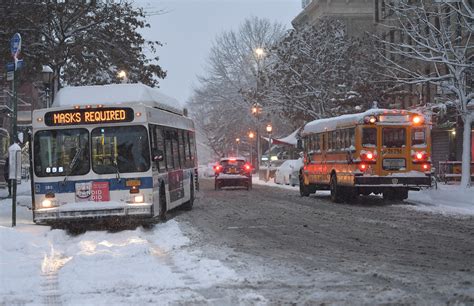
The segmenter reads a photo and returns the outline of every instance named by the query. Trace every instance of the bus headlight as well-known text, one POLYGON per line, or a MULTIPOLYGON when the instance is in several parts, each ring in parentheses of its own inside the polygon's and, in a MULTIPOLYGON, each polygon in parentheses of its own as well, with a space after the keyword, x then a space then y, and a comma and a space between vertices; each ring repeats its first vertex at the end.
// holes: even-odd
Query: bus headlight
POLYGON ((144 201, 144 196, 140 194, 141 195, 136 195, 132 197, 132 202, 135 203, 143 203, 144 201))
POLYGON ((51 199, 48 198, 44 199, 41 203, 41 207, 39 208, 49 208, 56 207, 57 205, 57 203, 55 199, 51 199))

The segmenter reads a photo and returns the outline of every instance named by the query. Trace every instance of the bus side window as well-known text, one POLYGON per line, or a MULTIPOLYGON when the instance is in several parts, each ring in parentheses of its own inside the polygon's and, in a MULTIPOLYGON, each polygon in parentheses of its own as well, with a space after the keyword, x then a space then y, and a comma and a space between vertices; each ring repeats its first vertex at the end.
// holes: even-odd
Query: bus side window
POLYGON ((166 130, 164 131, 165 137, 165 149, 166 163, 168 171, 174 169, 173 157, 172 142, 172 137, 171 132, 170 130, 166 130))
POLYGON ((185 145, 184 132, 183 130, 179 130, 178 133, 178 140, 179 152, 179 156, 180 160, 181 168, 185 168, 186 163, 185 152, 185 145))
POLYGON ((184 142, 185 158, 185 164, 186 168, 192 167, 190 149, 189 136, 189 132, 187 131, 183 131, 184 142))
POLYGON ((154 137, 155 147, 163 156, 162 160, 161 161, 157 161, 159 172, 165 172, 166 170, 166 157, 167 155, 165 149, 163 133, 163 130, 157 126, 156 126, 154 130, 155 134, 154 137))
POLYGON ((179 148, 178 150, 178 132, 177 130, 173 130, 170 132, 171 136, 172 149, 173 155, 172 154, 174 165, 174 169, 180 169, 179 148))
POLYGON ((327 141, 327 150, 328 152, 332 151, 333 145, 332 147, 333 143, 332 145, 332 139, 333 137, 332 132, 328 132, 327 135, 328 140, 327 141))
POLYGON ((355 128, 351 128, 350 130, 349 128, 349 133, 350 145, 349 149, 351 150, 355 150, 355 128))
POLYGON ((195 144, 195 136, 194 132, 189 132, 190 149, 192 162, 193 167, 195 167, 196 163, 196 159, 195 144))
POLYGON ((369 147, 376 147, 377 145, 377 132, 376 128, 368 128, 364 127, 362 130, 362 146, 369 147))

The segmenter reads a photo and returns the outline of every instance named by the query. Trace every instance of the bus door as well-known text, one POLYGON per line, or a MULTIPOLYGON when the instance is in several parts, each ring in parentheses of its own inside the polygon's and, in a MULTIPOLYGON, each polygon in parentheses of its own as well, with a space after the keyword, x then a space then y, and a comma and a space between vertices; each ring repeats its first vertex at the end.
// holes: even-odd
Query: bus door
POLYGON ((178 134, 177 130, 167 129, 165 132, 165 146, 168 175, 169 206, 170 209, 181 204, 183 202, 184 194, 184 175, 183 171, 180 166, 180 161, 178 147, 178 134))
POLYGON ((407 126, 382 126, 377 127, 379 128, 381 156, 381 160, 379 164, 381 175, 387 175, 394 172, 407 172, 410 155, 408 151, 407 138, 407 126))

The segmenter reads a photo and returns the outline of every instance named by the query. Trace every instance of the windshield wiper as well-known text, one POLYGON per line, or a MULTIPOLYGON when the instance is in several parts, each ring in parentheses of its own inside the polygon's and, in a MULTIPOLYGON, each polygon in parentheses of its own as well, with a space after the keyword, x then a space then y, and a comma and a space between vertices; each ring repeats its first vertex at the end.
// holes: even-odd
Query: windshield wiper
POLYGON ((64 185, 67 181, 68 177, 71 173, 75 165, 78 160, 81 153, 83 149, 81 148, 79 148, 76 152, 73 158, 68 166, 65 178, 64 178, 63 183, 64 185))

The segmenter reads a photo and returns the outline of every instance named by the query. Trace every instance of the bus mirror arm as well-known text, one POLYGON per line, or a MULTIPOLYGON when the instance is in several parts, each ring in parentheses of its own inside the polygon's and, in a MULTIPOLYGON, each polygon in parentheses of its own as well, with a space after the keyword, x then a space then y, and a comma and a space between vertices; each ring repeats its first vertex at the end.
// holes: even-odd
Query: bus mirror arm
POLYGON ((349 164, 352 164, 354 162, 353 159, 352 151, 350 150, 351 149, 347 150, 347 160, 349 164))
POLYGON ((117 161, 118 160, 114 159, 113 162, 114 167, 116 171, 116 178, 119 183, 121 180, 120 174, 117 161))

